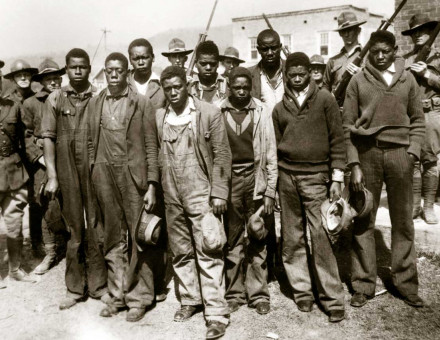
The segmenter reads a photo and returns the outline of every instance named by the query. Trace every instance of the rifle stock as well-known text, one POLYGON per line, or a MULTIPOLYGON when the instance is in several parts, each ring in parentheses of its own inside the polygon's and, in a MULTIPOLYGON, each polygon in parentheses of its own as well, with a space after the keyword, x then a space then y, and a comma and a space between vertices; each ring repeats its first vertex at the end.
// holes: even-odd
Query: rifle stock
MULTIPOLYGON (((352 77, 352 75, 346 70, 343 74, 340 81, 337 85, 333 93, 340 107, 342 107, 345 99, 346 90, 349 83, 352 77)), ((407 0, 402 0, 402 1, 397 8, 389 20, 383 21, 377 30, 387 30, 403 7, 406 4, 407 0)), ((364 46, 359 54, 352 62, 355 65, 359 67, 367 53, 371 45, 370 39, 365 46, 364 46)))

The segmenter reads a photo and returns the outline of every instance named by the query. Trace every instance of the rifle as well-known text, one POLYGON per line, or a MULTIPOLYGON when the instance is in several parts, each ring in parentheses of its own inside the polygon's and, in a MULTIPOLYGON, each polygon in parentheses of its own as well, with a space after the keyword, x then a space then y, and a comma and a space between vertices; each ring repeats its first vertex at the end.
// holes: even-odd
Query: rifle
POLYGON ((206 28, 204 33, 200 33, 198 42, 197 43, 191 58, 190 63, 187 69, 186 75, 191 77, 192 75, 196 59, 196 51, 199 44, 205 41, 207 37, 208 33, 211 23, 217 4, 218 0, 215 0, 215 2, 208 21, 206 28))
MULTIPOLYGON (((285 55, 286 59, 290 53, 289 49, 288 47, 283 45, 282 48, 283 54, 285 55)), ((263 13, 262 15, 267 24, 269 28, 269 29, 274 30, 273 27, 270 22, 266 15, 263 13)))
POLYGON ((425 62, 428 58, 430 54, 431 50, 431 46, 432 46, 437 37, 440 32, 440 23, 439 21, 434 29, 431 34, 429 39, 428 40, 422 47, 419 51, 416 58, 415 57, 414 63, 416 63, 420 61, 425 62))
MULTIPOLYGON (((346 90, 349 82, 353 76, 346 70, 343 74, 340 81, 337 85, 333 93, 340 107, 342 107, 345 99, 346 90)), ((399 5, 391 17, 387 20, 383 20, 381 24, 377 30, 387 30, 403 7, 406 4, 407 0, 403 0, 399 5)), ((369 40, 365 46, 364 46, 359 54, 352 62, 354 64, 359 67, 361 64, 368 51, 371 46, 371 41, 369 40)))

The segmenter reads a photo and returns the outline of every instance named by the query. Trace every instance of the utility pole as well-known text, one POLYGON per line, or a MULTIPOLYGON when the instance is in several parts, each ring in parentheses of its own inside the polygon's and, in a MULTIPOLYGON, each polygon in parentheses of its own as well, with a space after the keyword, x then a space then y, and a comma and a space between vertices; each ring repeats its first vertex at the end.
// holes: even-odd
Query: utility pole
POLYGON ((107 34, 112 32, 110 31, 105 28, 100 30, 104 33, 102 34, 96 49, 92 59, 92 65, 98 51, 100 45, 103 39, 104 39, 104 50, 106 54, 107 52, 107 34))

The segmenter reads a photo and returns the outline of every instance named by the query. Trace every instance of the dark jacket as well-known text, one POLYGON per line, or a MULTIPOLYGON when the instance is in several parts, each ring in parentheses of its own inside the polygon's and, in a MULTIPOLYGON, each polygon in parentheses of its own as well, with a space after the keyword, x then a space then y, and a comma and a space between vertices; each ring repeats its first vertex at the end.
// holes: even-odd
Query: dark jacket
MULTIPOLYGON (((126 137, 128 160, 128 168, 135 183, 140 190, 147 190, 149 182, 157 183, 159 180, 159 175, 157 159, 158 146, 155 130, 154 109, 150 101, 145 97, 133 92, 129 87, 128 98, 128 104, 126 118, 127 122, 126 129, 126 137)), ((95 161, 100 131, 100 124, 104 101, 106 96, 107 89, 104 89, 95 97, 91 99, 87 107, 88 113, 88 146, 89 162, 92 169, 95 161)))
MULTIPOLYGON (((198 152, 202 159, 199 159, 199 163, 206 174, 211 184, 211 197, 221 198, 227 200, 229 195, 229 184, 231 176, 232 157, 223 116, 219 108, 212 104, 201 101, 192 96, 196 110, 192 117, 192 130, 195 131, 195 138, 197 142, 198 152)), ((162 133, 165 116, 168 109, 166 106, 165 108, 157 110, 156 115, 156 120, 159 144, 162 145, 162 133)))
POLYGON ((348 85, 344 104, 343 121, 347 150, 348 164, 359 163, 357 145, 366 142, 365 138, 391 143, 408 147, 408 152, 419 158, 421 147, 424 141, 425 121, 422 107, 419 87, 413 75, 404 69, 404 61, 401 57, 395 60, 395 73, 390 86, 385 81, 381 73, 367 61, 365 68, 353 77, 348 85))
MULTIPOLYGON (((148 85, 145 97, 147 97, 155 109, 161 108, 166 105, 166 100, 159 80, 155 79, 151 79, 150 83, 148 85)), ((131 90, 137 93, 138 92, 137 88, 135 84, 134 76, 134 72, 132 70, 128 76, 128 83, 131 90)))
MULTIPOLYGON (((251 96, 261 100, 261 79, 262 61, 260 61, 260 62, 253 66, 248 68, 248 69, 251 73, 252 77, 252 87, 251 96)), ((283 78, 284 77, 285 67, 285 61, 281 58, 283 78)))
POLYGON ((272 114, 278 149, 278 165, 285 169, 304 172, 316 172, 327 171, 331 168, 344 169, 345 165, 345 149, 341 117, 337 103, 333 96, 326 89, 320 89, 312 79, 309 85, 308 93, 302 105, 300 106, 291 90, 286 85, 285 94, 283 100, 275 106, 272 114))

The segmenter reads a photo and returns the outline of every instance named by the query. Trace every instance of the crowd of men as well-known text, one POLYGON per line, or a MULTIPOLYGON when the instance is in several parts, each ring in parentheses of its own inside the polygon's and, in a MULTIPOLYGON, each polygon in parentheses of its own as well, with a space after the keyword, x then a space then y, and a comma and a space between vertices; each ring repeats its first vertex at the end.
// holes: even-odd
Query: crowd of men
MULTIPOLYGON (((393 283, 401 298, 410 306, 423 307, 424 301, 419 297, 413 219, 421 214, 427 223, 438 223, 433 208, 438 182, 440 83, 440 56, 433 52, 426 62, 412 62, 438 22, 420 14, 412 17, 404 34, 412 37, 415 51, 400 58, 394 34, 381 29, 371 34, 368 58, 360 68, 351 62, 362 50, 358 40, 362 23, 353 12, 343 12, 338 18, 338 30, 345 47, 326 64, 321 56, 296 52, 281 60, 281 44, 279 34, 270 28, 258 34, 257 47, 262 60, 254 67, 244 68, 237 49, 229 47, 222 56, 213 40, 201 42, 195 51, 197 73, 190 76, 184 66, 191 52, 179 38, 171 40, 168 52, 161 53, 172 63, 160 75, 153 72, 154 49, 146 39, 136 39, 128 45, 128 58, 116 51, 105 59, 105 74, 108 87, 99 93, 89 82, 90 58, 85 51, 76 47, 66 54, 64 69, 48 58, 36 70, 23 60, 14 61, 5 77, 14 83, 0 98, 0 204, 6 228, 10 280, 36 282, 21 266, 23 210, 28 202, 31 208, 31 225, 41 223, 45 257, 32 274, 44 274, 57 262, 57 250, 66 241, 66 297, 60 302, 59 309, 69 309, 88 296, 103 301, 102 317, 110 317, 128 309, 125 320, 133 322, 143 319, 148 307, 167 298, 168 269, 172 267, 176 293, 181 304, 173 319, 180 323, 203 311, 207 325, 206 339, 223 337, 231 314, 246 304, 261 315, 271 312, 267 265, 275 210, 281 210, 281 260, 298 310, 309 313, 317 302, 333 323, 345 319, 344 294, 333 246, 322 205, 336 202, 346 194, 372 193, 372 208, 353 219, 351 262, 352 307, 362 307, 375 296, 376 268, 374 228, 383 182, 386 186, 392 226, 391 272, 393 283), (344 105, 341 109, 332 93, 346 70, 353 76, 347 89, 344 105), (41 83, 41 91, 33 93, 30 81, 41 83), (70 84, 61 88, 62 75, 66 73, 70 84), (221 76, 217 71, 220 62, 226 71, 221 76), (147 232, 138 227, 144 219, 147 232), (420 206, 422 192, 425 204, 420 206)), ((6 284, 0 277, 0 288, 6 284)))

